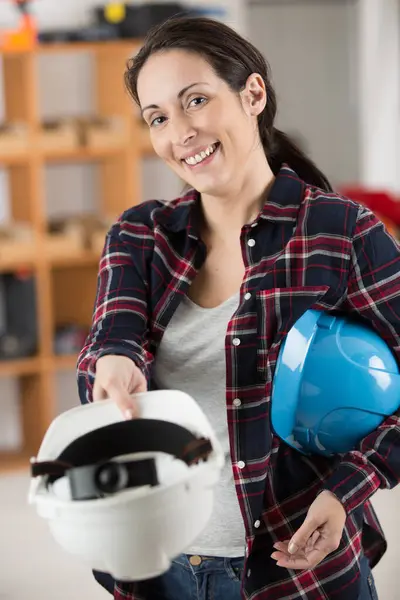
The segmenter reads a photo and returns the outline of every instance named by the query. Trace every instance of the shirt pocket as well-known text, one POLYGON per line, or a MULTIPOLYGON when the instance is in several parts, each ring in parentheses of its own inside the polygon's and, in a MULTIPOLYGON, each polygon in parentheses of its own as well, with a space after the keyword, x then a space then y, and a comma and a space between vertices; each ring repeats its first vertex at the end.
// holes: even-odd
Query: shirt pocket
POLYGON ((331 287, 328 285, 321 285, 317 286, 302 286, 287 288, 273 288, 269 290, 260 290, 256 293, 257 313, 257 372, 266 383, 272 381, 273 374, 280 347, 285 337, 295 322, 309 309, 329 310, 329 303, 325 304, 321 301, 331 287))

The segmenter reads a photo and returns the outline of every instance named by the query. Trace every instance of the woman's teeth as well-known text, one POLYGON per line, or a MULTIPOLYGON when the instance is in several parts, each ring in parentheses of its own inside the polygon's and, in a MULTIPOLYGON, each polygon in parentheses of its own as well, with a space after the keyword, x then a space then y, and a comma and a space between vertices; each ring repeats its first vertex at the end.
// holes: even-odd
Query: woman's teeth
POLYGON ((200 153, 185 159, 183 160, 189 165, 194 165, 200 163, 205 159, 209 157, 215 150, 216 149, 218 144, 214 144, 209 146, 206 150, 200 153))

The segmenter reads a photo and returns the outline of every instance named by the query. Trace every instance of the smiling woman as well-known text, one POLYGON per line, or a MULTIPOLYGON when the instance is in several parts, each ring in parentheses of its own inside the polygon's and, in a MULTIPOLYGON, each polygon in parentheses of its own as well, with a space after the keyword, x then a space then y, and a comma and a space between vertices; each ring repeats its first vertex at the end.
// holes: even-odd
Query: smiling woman
MULTIPOLYGON (((124 81, 150 130, 151 140, 157 154, 191 189, 173 201, 149 200, 127 210, 108 232, 100 264, 98 288, 91 330, 78 362, 79 391, 82 403, 112 398, 126 416, 138 415, 135 394, 149 389, 180 390, 192 396, 207 415, 225 452, 226 464, 217 485, 212 516, 204 530, 162 576, 147 582, 112 582, 115 600, 186 600, 238 600, 245 597, 255 600, 315 599, 368 600, 377 598, 370 569, 384 554, 386 542, 369 500, 377 489, 394 487, 400 479, 400 415, 393 414, 346 456, 303 456, 278 437, 271 424, 272 392, 280 348, 295 322, 309 310, 340 311, 366 319, 380 333, 400 361, 400 249, 373 213, 333 191, 326 177, 296 145, 274 126, 277 106, 268 65, 258 50, 228 26, 209 19, 180 17, 166 22, 149 32, 139 53, 128 63, 124 81)), ((156 554, 159 550, 156 538, 149 540, 156 554)))
POLYGON ((215 194, 229 194, 241 187, 242 180, 254 173, 265 173, 267 179, 278 172, 283 162, 287 163, 308 183, 330 190, 330 184, 319 170, 284 133, 273 127, 276 111, 276 96, 271 82, 269 66, 257 49, 229 28, 207 19, 172 19, 160 29, 156 28, 149 34, 143 47, 128 66, 125 78, 127 89, 141 109, 142 114, 150 129, 155 152, 172 167, 176 173, 203 194, 208 188, 215 194), (213 160, 205 160, 201 153, 209 151, 211 147, 219 147, 213 160), (201 157, 204 161, 203 168, 212 164, 212 169, 186 169, 201 163, 201 157), (168 34, 168 42, 163 36, 168 34))

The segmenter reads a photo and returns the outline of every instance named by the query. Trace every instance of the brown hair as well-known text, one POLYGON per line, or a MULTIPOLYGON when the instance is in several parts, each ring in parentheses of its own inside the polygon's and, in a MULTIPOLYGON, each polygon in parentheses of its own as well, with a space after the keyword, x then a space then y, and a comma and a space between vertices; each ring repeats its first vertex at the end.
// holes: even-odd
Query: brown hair
POLYGON ((210 65, 216 74, 227 83, 234 92, 239 93, 244 87, 249 76, 253 73, 259 73, 265 82, 267 97, 267 105, 258 118, 259 135, 272 172, 276 175, 284 162, 296 172, 299 177, 309 184, 321 188, 326 191, 333 191, 327 178, 295 143, 289 136, 273 126, 277 110, 276 94, 271 83, 270 67, 261 53, 248 41, 231 28, 219 21, 201 17, 179 17, 175 16, 149 31, 138 54, 129 60, 125 74, 125 85, 133 100, 140 106, 137 90, 137 84, 139 73, 149 57, 156 52, 177 49, 193 52, 203 57, 210 65))

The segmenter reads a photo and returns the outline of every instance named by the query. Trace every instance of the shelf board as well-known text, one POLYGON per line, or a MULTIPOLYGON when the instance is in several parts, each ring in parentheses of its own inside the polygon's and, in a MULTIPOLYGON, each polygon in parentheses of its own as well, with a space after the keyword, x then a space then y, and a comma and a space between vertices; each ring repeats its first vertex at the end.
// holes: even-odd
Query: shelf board
POLYGON ((132 38, 128 39, 109 40, 96 42, 67 42, 39 43, 33 51, 40 55, 45 55, 57 53, 90 52, 108 52, 125 50, 128 52, 138 49, 142 44, 142 40, 138 38, 132 38))
POLYGON ((68 355, 54 355, 53 360, 54 366, 56 370, 74 370, 76 367, 78 357, 78 353, 74 354, 68 355))
POLYGON ((3 166, 24 165, 30 162, 30 154, 27 152, 25 152, 20 154, 0 155, 0 167, 3 166))
POLYGON ((0 473, 8 473, 18 471, 25 470, 29 471, 30 467, 30 456, 24 451, 9 451, 0 451, 0 473))
POLYGON ((94 149, 86 149, 84 148, 65 151, 64 149, 56 152, 44 152, 42 155, 45 161, 50 162, 77 161, 75 162, 101 160, 112 156, 116 156, 124 152, 126 148, 122 146, 117 148, 104 148, 96 150, 94 149))
POLYGON ((38 373, 40 370, 40 360, 36 357, 27 358, 12 360, 0 360, 0 377, 8 377, 26 375, 38 373))
POLYGON ((0 258, 0 274, 7 273, 14 273, 18 271, 24 271, 26 270, 31 271, 37 268, 38 260, 33 256, 24 260, 20 259, 13 259, 11 256, 8 260, 4 258, 0 258))
POLYGON ((69 255, 52 258, 50 260, 52 268, 66 268, 92 266, 97 266, 100 259, 100 255, 89 250, 76 255, 69 255))
POLYGON ((143 42, 141 38, 128 38, 126 39, 116 39, 93 42, 88 41, 74 42, 57 42, 47 43, 41 42, 32 48, 28 49, 17 49, 4 51, 0 47, 0 56, 6 59, 9 57, 13 58, 18 57, 23 58, 34 55, 50 55, 60 53, 89 52, 118 52, 125 51, 128 53, 138 50, 143 42))

